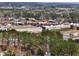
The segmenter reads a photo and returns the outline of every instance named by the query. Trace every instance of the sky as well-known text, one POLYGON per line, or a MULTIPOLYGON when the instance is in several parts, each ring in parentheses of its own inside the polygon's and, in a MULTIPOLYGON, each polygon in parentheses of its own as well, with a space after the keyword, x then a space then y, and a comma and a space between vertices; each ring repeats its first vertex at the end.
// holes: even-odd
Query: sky
POLYGON ((79 0, 0 0, 0 2, 79 2, 79 0))

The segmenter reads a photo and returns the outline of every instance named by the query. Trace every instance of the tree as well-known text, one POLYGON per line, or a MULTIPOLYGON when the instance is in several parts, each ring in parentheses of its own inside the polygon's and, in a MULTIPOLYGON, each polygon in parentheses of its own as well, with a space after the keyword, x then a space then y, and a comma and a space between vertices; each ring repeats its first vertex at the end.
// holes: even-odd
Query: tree
POLYGON ((15 53, 11 50, 10 49, 4 52, 4 56, 15 56, 15 53))
POLYGON ((38 48, 37 55, 40 56, 44 56, 44 54, 45 54, 43 50, 39 49, 38 48))
POLYGON ((75 55, 75 54, 77 51, 76 52, 77 48, 76 49, 77 46, 74 41, 65 41, 61 40, 56 42, 54 42, 56 43, 51 46, 51 51, 52 55, 55 55, 60 56, 58 55, 66 56, 70 56, 75 55))

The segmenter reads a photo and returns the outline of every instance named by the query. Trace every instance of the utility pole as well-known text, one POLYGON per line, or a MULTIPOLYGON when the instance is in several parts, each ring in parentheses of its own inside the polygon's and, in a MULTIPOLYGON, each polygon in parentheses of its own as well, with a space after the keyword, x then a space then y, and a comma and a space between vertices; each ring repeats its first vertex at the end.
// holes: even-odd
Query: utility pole
POLYGON ((46 49, 45 56, 51 56, 50 49, 49 42, 50 44, 49 37, 47 35, 46 39, 47 43, 46 41, 46 49))

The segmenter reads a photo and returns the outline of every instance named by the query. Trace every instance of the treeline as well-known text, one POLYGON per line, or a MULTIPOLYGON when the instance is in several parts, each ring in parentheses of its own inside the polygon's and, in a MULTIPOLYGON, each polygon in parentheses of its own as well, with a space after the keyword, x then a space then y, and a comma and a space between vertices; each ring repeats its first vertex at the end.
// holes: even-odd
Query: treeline
POLYGON ((34 12, 30 11, 20 11, 22 12, 18 11, 14 13, 16 14, 15 15, 18 17, 22 16, 23 17, 28 18, 32 18, 39 19, 40 18, 47 19, 51 18, 52 19, 56 19, 57 17, 61 17, 61 15, 53 13, 52 13, 45 11, 32 11, 34 12))
MULTIPOLYGON (((63 13, 62 15, 60 14, 52 13, 44 11, 37 12, 33 12, 29 11, 30 12, 26 11, 28 12, 24 11, 25 12, 17 12, 14 14, 18 17, 21 16, 27 18, 31 18, 31 17, 36 19, 39 20, 40 18, 43 19, 41 18, 45 19, 49 19, 47 20, 52 19, 54 20, 55 18, 58 22, 58 18, 63 18, 66 20, 64 21, 71 22, 75 22, 75 23, 79 22, 79 13, 68 13, 70 14, 66 13, 68 14, 63 13)), ((63 19, 61 19, 61 20, 62 20, 63 19)))
MULTIPOLYGON (((60 30, 51 31, 47 30, 44 30, 40 33, 34 33, 22 32, 18 32, 14 30, 10 30, 12 31, 0 31, 0 41, 1 45, 0 46, 0 50, 1 48, 3 52, 4 50, 4 55, 11 56, 18 54, 15 52, 17 51, 15 51, 17 48, 20 52, 23 52, 23 55, 30 56, 34 56, 32 55, 38 56, 42 56, 46 55, 46 52, 50 52, 50 55, 53 56, 57 56, 61 55, 64 56, 79 55, 78 49, 79 51, 79 45, 74 41, 70 39, 71 40, 65 41, 63 40, 62 35, 60 32, 60 30), (47 44, 49 46, 49 50, 48 51, 47 44), (15 49, 14 51, 14 47, 15 49)), ((21 53, 19 54, 22 55, 21 53)))

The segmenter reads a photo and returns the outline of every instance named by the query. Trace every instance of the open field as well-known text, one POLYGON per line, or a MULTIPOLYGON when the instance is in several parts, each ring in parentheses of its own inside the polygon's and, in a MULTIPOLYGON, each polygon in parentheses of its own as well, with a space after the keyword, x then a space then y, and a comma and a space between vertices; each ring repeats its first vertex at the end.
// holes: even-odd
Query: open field
POLYGON ((21 31, 19 32, 23 31, 24 33, 24 31, 37 33, 40 32, 42 32, 42 28, 41 27, 37 27, 29 25, 24 25, 22 26, 13 26, 13 30, 14 29, 17 31, 21 31))

